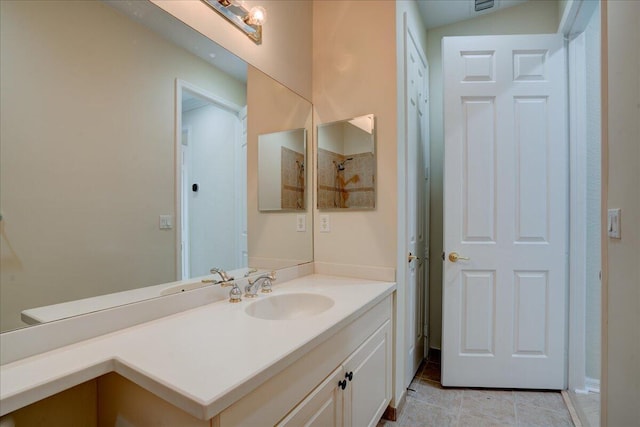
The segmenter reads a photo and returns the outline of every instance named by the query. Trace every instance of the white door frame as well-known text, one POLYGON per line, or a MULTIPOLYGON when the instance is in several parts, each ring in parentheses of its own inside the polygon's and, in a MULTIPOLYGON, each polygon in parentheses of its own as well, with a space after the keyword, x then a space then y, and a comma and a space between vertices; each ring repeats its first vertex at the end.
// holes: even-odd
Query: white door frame
POLYGON ((570 189, 569 280, 569 330, 568 389, 578 391, 585 391, 586 363, 585 349, 586 341, 585 319, 586 309, 586 229, 587 225, 586 212, 587 203, 586 186, 587 182, 586 135, 586 96, 583 89, 586 85, 584 35, 575 38, 567 43, 569 84, 569 123, 570 189))
POLYGON ((238 114, 240 120, 237 129, 237 140, 235 146, 235 153, 236 163, 234 169, 236 172, 240 170, 243 176, 236 180, 236 212, 242 212, 242 216, 239 219, 238 229, 236 235, 236 247, 239 251, 236 255, 236 265, 240 267, 248 267, 248 254, 247 245, 248 241, 247 230, 247 138, 247 108, 245 105, 238 114))
POLYGON ((176 96, 174 106, 175 129, 174 138, 174 177, 175 187, 174 202, 176 219, 174 228, 175 232, 175 246, 176 280, 182 280, 182 216, 181 212, 182 186, 182 174, 181 170, 182 154, 182 104, 183 92, 186 91, 205 99, 209 102, 217 106, 230 112, 239 118, 243 107, 238 105, 186 81, 177 78, 175 81, 175 90, 176 96))
POLYGON ((569 186, 570 195, 569 266, 569 288, 568 389, 587 393, 585 353, 586 341, 586 268, 587 190, 586 128, 587 124, 586 97, 584 90, 586 86, 586 56, 584 32, 598 4, 594 1, 576 0, 569 0, 561 20, 558 31, 566 36, 568 79, 570 181, 569 186))
POLYGON ((181 221, 189 212, 189 205, 185 196, 187 193, 188 171, 187 167, 190 156, 191 128, 188 126, 182 129, 181 146, 181 156, 180 160, 181 170, 180 176, 181 182, 181 203, 179 207, 180 217, 180 221, 175 224, 180 228, 179 236, 181 245, 181 279, 184 280, 190 277, 188 264, 190 263, 190 256, 189 221, 181 221))

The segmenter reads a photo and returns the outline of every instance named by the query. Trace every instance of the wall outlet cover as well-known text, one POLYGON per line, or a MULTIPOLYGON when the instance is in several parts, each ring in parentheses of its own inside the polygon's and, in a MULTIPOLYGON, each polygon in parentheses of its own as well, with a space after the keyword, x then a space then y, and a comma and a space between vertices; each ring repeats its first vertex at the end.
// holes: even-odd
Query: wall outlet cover
POLYGON ((329 215, 325 214, 323 215, 319 215, 319 231, 325 233, 327 233, 331 231, 330 223, 330 219, 329 215))
POLYGON ((296 216, 296 231, 299 232, 305 232, 306 230, 306 217, 304 214, 300 214, 296 216))

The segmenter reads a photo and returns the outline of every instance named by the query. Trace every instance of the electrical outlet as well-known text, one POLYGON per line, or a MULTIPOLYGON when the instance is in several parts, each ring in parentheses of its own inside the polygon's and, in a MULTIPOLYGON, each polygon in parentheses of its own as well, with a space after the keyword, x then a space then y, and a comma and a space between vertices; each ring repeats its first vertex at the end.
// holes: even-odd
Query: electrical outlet
POLYGON ((298 214, 296 218, 296 231, 299 232, 305 232, 306 230, 306 216, 303 214, 298 214))
POLYGON ((330 219, 329 215, 323 214, 325 215, 319 215, 319 231, 325 233, 327 233, 331 231, 330 223, 330 219))

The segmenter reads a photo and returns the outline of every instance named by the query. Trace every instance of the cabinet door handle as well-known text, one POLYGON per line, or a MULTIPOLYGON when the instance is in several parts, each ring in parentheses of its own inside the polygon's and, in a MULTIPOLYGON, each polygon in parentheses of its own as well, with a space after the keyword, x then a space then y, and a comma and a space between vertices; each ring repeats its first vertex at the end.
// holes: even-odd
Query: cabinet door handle
POLYGON ((353 372, 351 371, 345 374, 345 378, 349 380, 350 381, 354 380, 353 379, 353 372))
POLYGON ((343 380, 339 381, 339 387, 343 390, 345 389, 347 385, 347 381, 346 380, 343 380))

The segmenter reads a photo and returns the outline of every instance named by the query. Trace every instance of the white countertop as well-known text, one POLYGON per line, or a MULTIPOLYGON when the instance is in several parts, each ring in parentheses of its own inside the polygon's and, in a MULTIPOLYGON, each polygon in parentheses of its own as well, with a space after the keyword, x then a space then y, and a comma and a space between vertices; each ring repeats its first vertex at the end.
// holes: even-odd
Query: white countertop
MULTIPOLYGON (((119 306, 153 298, 209 285, 201 282, 202 279, 219 279, 218 275, 207 275, 173 282, 154 285, 108 294, 28 309, 22 310, 21 315, 22 321, 30 325, 45 323, 119 306)), ((226 272, 232 277, 242 279, 249 270, 247 267, 226 272)), ((266 270, 256 270, 253 275, 260 274, 266 270)))
POLYGON ((73 386, 111 372, 116 372, 198 418, 209 419, 291 364, 393 292, 395 283, 319 275, 311 275, 274 285, 274 293, 253 300, 245 299, 237 304, 220 301, 0 366, 0 416, 73 386), (318 293, 332 298, 336 303, 326 311, 311 317, 288 320, 263 320, 254 318, 245 313, 245 307, 258 299, 295 292, 318 293))

